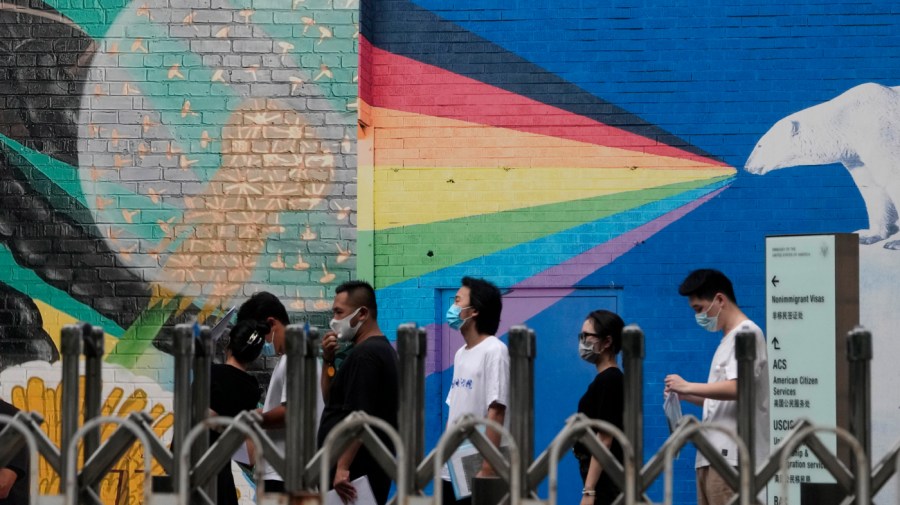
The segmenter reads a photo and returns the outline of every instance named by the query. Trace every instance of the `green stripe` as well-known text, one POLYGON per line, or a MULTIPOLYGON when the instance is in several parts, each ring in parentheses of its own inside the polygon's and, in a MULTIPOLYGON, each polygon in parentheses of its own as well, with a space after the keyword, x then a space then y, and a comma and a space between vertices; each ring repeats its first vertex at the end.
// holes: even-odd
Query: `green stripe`
MULTIPOLYGON (((93 224, 95 220, 88 209, 95 207, 88 204, 82 191, 77 168, 51 157, 28 148, 17 142, 0 134, 0 148, 8 158, 24 175, 32 187, 46 198, 55 209, 68 215, 77 222, 84 225, 93 224)), ((182 209, 153 202, 148 197, 136 194, 131 190, 121 185, 107 182, 96 182, 94 186, 100 196, 117 199, 114 210, 100 212, 106 217, 107 222, 115 222, 124 225, 120 209, 141 210, 140 220, 147 225, 141 226, 136 224, 127 226, 127 231, 134 236, 156 243, 160 240, 156 228, 156 219, 165 221, 173 217, 182 218, 182 209)))
MULTIPOLYGON (((51 201, 57 209, 67 211, 77 202, 82 207, 89 207, 82 191, 77 168, 52 157, 31 149, 10 138, 0 134, 0 148, 25 175, 34 187, 51 201)), ((80 220, 80 222, 91 222, 90 218, 88 221, 80 220)))
POLYGON ((115 347, 106 357, 107 362, 120 365, 130 369, 133 368, 136 358, 144 354, 174 310, 178 305, 179 300, 177 296, 160 307, 144 311, 135 322, 120 338, 115 347))
POLYGON ((67 293, 48 284, 33 271, 19 265, 15 260, 11 251, 3 244, 0 248, 0 269, 4 276, 1 280, 12 287, 33 299, 42 301, 79 320, 103 327, 105 332, 117 337, 123 334, 123 329, 115 322, 99 314, 92 308, 74 299, 67 293))
MULTIPOLYGON (((678 183, 647 189, 525 208, 425 224, 384 229, 374 232, 375 279, 388 279, 385 284, 378 282, 378 289, 502 250, 512 246, 562 232, 568 229, 728 179, 730 175, 715 178, 678 183)), ((634 227, 630 224, 623 223, 623 232, 634 227)))
POLYGON ((102 38, 116 18, 119 12, 129 4, 128 0, 45 0, 46 3, 77 24, 91 37, 98 40, 102 38))

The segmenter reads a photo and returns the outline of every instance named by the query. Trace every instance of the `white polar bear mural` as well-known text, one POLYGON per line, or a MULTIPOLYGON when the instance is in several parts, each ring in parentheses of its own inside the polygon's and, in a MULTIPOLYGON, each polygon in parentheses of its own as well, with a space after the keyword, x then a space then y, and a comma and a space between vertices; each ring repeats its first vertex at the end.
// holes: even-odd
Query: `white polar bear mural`
MULTIPOLYGON (((749 173, 762 175, 774 170, 795 166, 841 163, 847 168, 864 200, 869 220, 869 228, 857 231, 862 244, 872 244, 883 240, 898 231, 898 206, 900 202, 900 87, 888 87, 874 83, 866 83, 852 88, 831 100, 794 113, 775 123, 759 140, 745 164, 745 168, 749 173)), ((900 239, 884 243, 886 249, 900 249, 900 239)))
MULTIPOLYGON (((897 428, 900 424, 900 388, 896 387, 896 356, 900 354, 900 339, 894 338, 900 319, 895 307, 896 287, 900 282, 900 258, 893 250, 900 249, 900 240, 896 239, 879 243, 898 231, 898 207, 900 203, 900 86, 892 88, 868 82, 852 88, 831 100, 794 113, 775 123, 759 140, 745 164, 745 168, 749 173, 762 175, 774 170, 795 166, 842 163, 849 171, 864 200, 869 219, 869 228, 857 232, 863 245, 860 249, 860 323, 872 332, 875 352, 871 369, 872 447, 873 461, 879 461, 897 442, 897 428)), ((879 503, 897 503, 897 486, 886 485, 877 496, 879 503)))

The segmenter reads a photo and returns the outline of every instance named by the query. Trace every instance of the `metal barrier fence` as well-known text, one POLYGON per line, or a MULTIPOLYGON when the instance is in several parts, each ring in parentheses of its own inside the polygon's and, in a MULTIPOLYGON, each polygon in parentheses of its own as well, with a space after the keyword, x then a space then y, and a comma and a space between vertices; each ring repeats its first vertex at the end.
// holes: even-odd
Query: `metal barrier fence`
POLYGON ((402 505, 442 504, 440 469, 465 439, 495 468, 502 492, 474 493, 474 505, 557 505, 560 456, 580 441, 622 491, 615 504, 650 503, 646 491, 664 473, 664 503, 672 503, 672 459, 685 444, 691 441, 736 493, 731 504, 749 505, 774 477, 780 475, 782 505, 787 505, 788 460, 797 448, 805 445, 829 472, 845 497, 842 505, 868 504, 897 471, 900 458, 900 442, 875 464, 871 462, 870 415, 870 364, 872 357, 872 336, 860 327, 846 336, 852 388, 849 430, 815 425, 807 420, 800 420, 764 461, 754 461, 754 385, 755 336, 749 332, 738 332, 736 344, 738 367, 738 430, 702 422, 686 416, 656 453, 642 464, 644 334, 636 325, 627 326, 623 332, 625 407, 623 428, 574 414, 545 450, 534 458, 534 364, 537 343, 533 330, 517 325, 509 331, 510 371, 509 431, 492 421, 466 416, 447 429, 434 449, 425 455, 424 416, 425 331, 413 324, 400 325, 396 338, 400 367, 400 405, 397 428, 363 413, 354 413, 334 428, 320 449, 315 445, 318 332, 295 325, 287 327, 287 398, 285 450, 281 450, 260 426, 261 415, 248 411, 234 418, 208 418, 212 344, 208 327, 177 326, 174 350, 174 422, 171 448, 154 434, 148 413, 134 413, 125 418, 99 417, 103 329, 85 324, 63 327, 61 338, 62 357, 61 446, 56 447, 39 426, 43 421, 38 414, 22 412, 13 417, 0 415, 0 468, 25 447, 31 455, 31 502, 48 504, 101 503, 97 483, 136 442, 143 445, 145 457, 145 503, 162 504, 216 503, 215 475, 229 463, 231 455, 249 438, 256 447, 257 503, 323 503, 332 462, 354 441, 360 441, 397 485, 393 502, 402 505), (39 453, 61 477, 60 495, 38 496, 36 460, 39 453), (739 465, 734 469, 704 435, 712 429, 734 439, 739 448, 739 465), (284 477, 286 493, 264 493, 259 464, 264 458, 284 477), (842 461, 817 435, 823 432, 832 433, 852 450, 853 461, 842 461), (84 424, 79 428, 78 406, 81 353, 85 356, 84 424), (504 454, 477 428, 481 425, 504 435, 509 442, 504 454), (598 435, 603 432, 619 442, 625 455, 620 463, 598 435), (150 486, 150 459, 155 459, 167 475, 150 486), (99 426, 108 422, 120 425, 101 443, 99 426), (216 442, 210 445, 208 435, 211 426, 224 428, 216 442), (536 488, 547 479, 550 496, 541 500, 536 488), (375 431, 387 437, 393 447, 389 449, 375 431), (424 494, 429 484, 434 484, 432 496, 424 494), (80 440, 83 460, 77 461, 80 440))

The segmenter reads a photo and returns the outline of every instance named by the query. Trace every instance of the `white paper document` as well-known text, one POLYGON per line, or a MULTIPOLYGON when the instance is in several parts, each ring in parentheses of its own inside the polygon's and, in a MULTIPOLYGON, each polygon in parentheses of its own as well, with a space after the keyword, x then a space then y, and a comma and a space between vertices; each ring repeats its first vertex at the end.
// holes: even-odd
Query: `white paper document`
MULTIPOLYGON (((471 496, 472 492, 473 480, 475 476, 482 468, 484 458, 470 441, 467 440, 459 446, 447 463, 453 489, 457 501, 471 496)), ((500 450, 507 459, 509 458, 509 450, 507 440, 502 440, 500 450)))
POLYGON ((249 454, 247 448, 247 444, 245 443, 240 446, 235 452, 232 456, 232 459, 237 462, 249 466, 253 466, 250 460, 249 454))
POLYGON ((674 432, 675 429, 680 422, 683 416, 679 397, 677 393, 672 392, 667 395, 664 402, 663 407, 668 423, 671 432, 674 432))
MULTIPOLYGON (((374 495, 367 476, 362 476, 350 482, 356 490, 357 494, 356 500, 352 503, 355 505, 377 505, 374 495)), ((331 489, 326 495, 325 505, 345 505, 335 490, 331 489)))
POLYGON ((458 447, 447 463, 456 500, 458 500, 471 496, 472 480, 477 473, 481 469, 483 462, 483 458, 474 446, 468 440, 458 447))
POLYGON ((211 330, 211 338, 214 343, 223 335, 226 330, 231 319, 237 310, 237 306, 232 306, 225 314, 215 325, 211 330))

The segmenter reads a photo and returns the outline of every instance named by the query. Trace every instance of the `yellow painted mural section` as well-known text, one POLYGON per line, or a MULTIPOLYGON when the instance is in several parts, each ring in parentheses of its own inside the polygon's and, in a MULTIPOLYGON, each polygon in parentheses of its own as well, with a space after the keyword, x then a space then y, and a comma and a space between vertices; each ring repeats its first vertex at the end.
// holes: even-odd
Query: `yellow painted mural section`
POLYGON ((736 173, 732 167, 689 159, 669 157, 458 121, 373 107, 373 116, 377 127, 375 135, 374 184, 378 197, 374 209, 374 230, 414 225, 639 190, 730 175, 736 173))
MULTIPOLYGON (((43 321, 43 327, 52 339, 57 349, 61 348, 60 341, 61 331, 64 326, 79 323, 77 319, 62 311, 36 298, 33 301, 40 311, 43 321)), ((119 340, 115 337, 105 332, 104 349, 108 352, 113 349, 119 340)))

